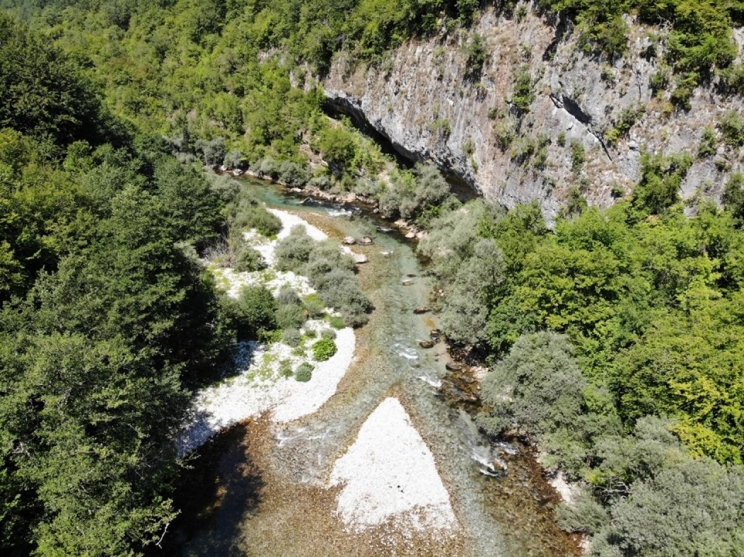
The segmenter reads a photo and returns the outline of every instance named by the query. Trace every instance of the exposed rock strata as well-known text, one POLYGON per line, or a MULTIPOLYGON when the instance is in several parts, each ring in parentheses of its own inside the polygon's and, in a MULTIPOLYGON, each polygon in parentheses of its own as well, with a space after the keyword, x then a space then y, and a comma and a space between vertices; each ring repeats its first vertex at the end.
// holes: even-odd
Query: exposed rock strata
MULTIPOLYGON (((649 84, 661 57, 645 55, 651 45, 649 34, 663 31, 642 26, 630 19, 629 53, 612 63, 584 54, 578 44, 578 34, 564 23, 550 22, 531 10, 519 21, 501 16, 490 8, 471 31, 447 33, 425 40, 408 42, 392 53, 390 59, 377 65, 352 68, 345 57, 338 57, 322 83, 328 99, 337 109, 386 137, 398 152, 413 160, 429 160, 487 197, 509 206, 538 199, 548 220, 555 219, 572 186, 579 186, 589 205, 608 206, 619 196, 626 195, 641 176, 641 152, 671 153, 686 152, 696 155, 705 126, 715 126, 722 114, 732 109, 742 112, 742 98, 718 94, 714 84, 696 89, 689 112, 672 109, 668 92, 656 99, 649 84), (515 74, 527 67, 532 77, 534 97, 511 145, 499 146, 496 131, 516 122, 512 100, 515 74), (473 32, 485 36, 489 53, 479 80, 467 78, 465 46, 473 32), (643 112, 627 135, 612 143, 607 139, 624 111, 643 107, 643 112), (520 137, 536 141, 541 137, 549 139, 542 164, 532 155, 522 161, 518 155, 520 137), (587 161, 578 169, 572 169, 572 142, 583 144, 587 161)), ((684 181, 681 193, 688 200, 699 192, 719 199, 730 172, 741 170, 740 151, 725 147, 718 131, 720 148, 714 157, 697 158, 684 181)), ((735 30, 735 38, 741 47, 743 31, 735 30)))

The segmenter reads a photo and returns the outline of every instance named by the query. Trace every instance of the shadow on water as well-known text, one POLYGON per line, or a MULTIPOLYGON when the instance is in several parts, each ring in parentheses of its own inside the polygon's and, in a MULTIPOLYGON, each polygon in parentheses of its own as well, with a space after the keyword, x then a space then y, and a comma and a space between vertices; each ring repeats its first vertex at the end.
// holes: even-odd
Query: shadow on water
POLYGON ((196 557, 209 555, 232 556, 244 555, 238 547, 241 523, 258 510, 264 485, 259 468, 252 458, 256 436, 251 433, 255 423, 248 421, 236 425, 217 435, 196 452, 187 469, 183 469, 176 487, 174 504, 182 512, 172 525, 173 535, 168 538, 168 544, 159 555, 196 557))

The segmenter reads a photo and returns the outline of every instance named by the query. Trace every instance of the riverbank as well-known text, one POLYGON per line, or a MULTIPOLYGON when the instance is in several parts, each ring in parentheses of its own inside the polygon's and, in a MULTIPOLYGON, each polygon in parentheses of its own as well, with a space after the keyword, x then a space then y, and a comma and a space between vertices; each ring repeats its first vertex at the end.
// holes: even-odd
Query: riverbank
MULTIPOLYGON (((382 232, 361 216, 332 218, 317 208, 290 205, 290 209, 340 243, 345 236, 373 236, 373 245, 353 247, 370 261, 358 267, 359 284, 375 305, 369 324, 356 330, 356 356, 332 397, 315 412, 292 422, 277 423, 267 416, 251 434, 259 451, 250 462, 260 462, 261 497, 254 509, 245 509, 231 524, 214 519, 203 525, 188 548, 204 547, 203 540, 237 535, 236 545, 246 555, 329 557, 397 555, 491 556, 532 554, 547 556, 576 554, 574 547, 554 525, 550 505, 554 504, 532 485, 533 477, 539 477, 539 470, 523 468, 520 458, 535 464, 528 453, 514 455, 507 475, 499 479, 482 475, 473 455, 474 446, 488 442, 461 434, 458 415, 443 401, 439 387, 446 376, 447 355, 441 342, 432 349, 421 349, 418 342, 437 326, 435 315, 416 315, 413 310, 425 304, 430 288, 409 245, 399 243, 399 234, 382 232), (336 463, 361 439, 366 446, 362 429, 384 400, 392 397, 398 399, 417 435, 429 450, 439 483, 449 495, 449 503, 458 525, 452 528, 426 528, 419 530, 399 518, 405 514, 392 513, 385 522, 357 530, 345 521, 338 501, 350 481, 329 487, 336 463)), ((205 458, 226 431, 194 454, 205 458)), ((369 465, 357 467, 360 479, 369 474, 369 465)), ((403 451, 396 451, 382 459, 393 462, 403 451)), ((195 549, 181 554, 209 555, 195 549)), ((274 195, 266 186, 257 195, 274 195)), ((382 508, 395 509, 390 498, 382 508)), ((437 488, 422 491, 442 494, 437 488)), ((240 477, 234 483, 240 490, 240 477)), ((382 448, 391 450, 392 442, 382 448)))

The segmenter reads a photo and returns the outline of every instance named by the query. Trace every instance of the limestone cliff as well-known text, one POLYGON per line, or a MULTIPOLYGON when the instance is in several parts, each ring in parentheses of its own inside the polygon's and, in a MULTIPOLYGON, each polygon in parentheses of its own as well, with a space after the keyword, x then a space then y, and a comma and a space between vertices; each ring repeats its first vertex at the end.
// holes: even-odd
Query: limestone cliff
MULTIPOLYGON (((641 152, 664 153, 688 152, 696 158, 682 185, 682 198, 689 199, 700 193, 718 199, 730 174, 741 169, 740 150, 725 145, 717 129, 717 153, 707 157, 697 156, 704 128, 715 125, 728 110, 742 111, 742 97, 719 94, 714 83, 695 90, 689 111, 677 109, 669 102, 669 92, 654 93, 650 83, 661 57, 660 47, 651 41, 665 31, 640 25, 631 18, 628 53, 611 64, 581 50, 578 35, 567 22, 552 20, 534 11, 528 3, 518 17, 507 17, 488 9, 471 29, 442 33, 426 40, 411 41, 392 52, 389 59, 375 65, 352 67, 344 56, 338 57, 322 84, 331 103, 388 138, 398 151, 411 159, 431 161, 484 195, 509 206, 538 199, 548 220, 553 220, 571 191, 580 191, 590 205, 605 206, 628 193, 641 176, 641 152), (466 46, 476 33, 486 40, 486 60, 479 75, 468 75, 466 46), (515 81, 526 74, 532 90, 523 111, 515 110, 515 81)), ((735 30, 735 38, 741 49, 743 31, 735 30)))

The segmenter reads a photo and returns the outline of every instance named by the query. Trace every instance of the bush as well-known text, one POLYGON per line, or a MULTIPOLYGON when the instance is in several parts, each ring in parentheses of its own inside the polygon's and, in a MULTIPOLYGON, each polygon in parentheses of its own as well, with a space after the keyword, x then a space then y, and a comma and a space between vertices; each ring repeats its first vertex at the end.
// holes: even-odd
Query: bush
POLYGON ((291 347, 296 347, 300 345, 302 341, 302 335, 298 329, 289 328, 282 331, 282 342, 287 345, 291 347))
POLYGON ((734 110, 731 110, 724 114, 720 121, 720 126, 726 143, 731 146, 738 147, 744 146, 744 120, 738 112, 734 110))
POLYGON ((282 377, 287 378, 293 375, 291 361, 286 359, 280 361, 279 366, 279 375, 282 377))
POLYGON ((482 73, 483 67, 488 56, 487 45, 485 36, 475 33, 468 42, 465 49, 466 63, 466 76, 477 78, 482 73))
POLYGON ((331 315, 328 319, 329 325, 334 328, 339 330, 345 328, 345 323, 342 317, 333 315, 331 315))
POLYGON ((233 203, 228 209, 230 227, 238 229, 255 229, 264 236, 271 237, 276 235, 282 228, 281 222, 276 216, 271 213, 257 200, 251 197, 242 191, 236 203, 233 203))
POLYGON ((336 331, 332 329, 323 329, 321 332, 321 338, 334 340, 336 339, 337 335, 336 331))
POLYGON ((284 329, 292 328, 297 329, 303 325, 306 319, 304 312, 301 306, 288 304, 280 305, 279 306, 276 311, 276 323, 279 328, 284 329))
POLYGON ((256 250, 248 246, 243 246, 240 250, 236 258, 234 269, 239 272, 253 272, 258 271, 266 267, 266 263, 260 253, 256 250))
POLYGON ((276 303, 270 291, 264 287, 260 286, 246 286, 240 292, 237 303, 239 314, 240 315, 243 334, 246 338, 258 338, 261 334, 272 331, 276 328, 276 303))
POLYGON ((281 271, 288 271, 299 272, 310 259, 310 255, 315 246, 314 242, 307 234, 304 226, 298 225, 291 229, 290 235, 283 239, 277 243, 275 252, 276 260, 276 268, 281 271))
POLYGON ((283 287, 280 291, 277 296, 277 302, 281 305, 302 305, 302 301, 300 300, 299 296, 295 290, 290 287, 283 287))
POLYGON ((717 142, 715 134, 715 131, 712 127, 708 126, 704 128, 698 152, 698 156, 702 158, 710 157, 715 155, 717 151, 717 142))
POLYGON ((523 115, 529 112, 532 103, 535 97, 533 89, 533 83, 528 66, 524 66, 515 74, 512 98, 512 105, 519 115, 523 115))
POLYGON ((295 379, 300 382, 306 382, 310 381, 312 377, 312 373, 314 369, 314 366, 306 362, 304 362, 298 366, 295 372, 295 379))
POLYGON ((577 172, 581 169, 586 159, 586 155, 584 145, 579 140, 574 140, 571 144, 571 165, 572 171, 577 172))
POLYGON ((313 356, 315 360, 321 362, 330 359, 337 351, 337 347, 335 342, 333 339, 323 338, 312 345, 313 356))
POLYGON ((482 387, 483 399, 488 409, 480 418, 480 422, 489 433, 498 434, 510 429, 517 429, 539 436, 546 433, 552 433, 560 429, 573 430, 582 414, 584 379, 573 357, 573 350, 566 337, 552 333, 537 333, 523 336, 514 344, 507 357, 496 365, 483 381, 482 387))

